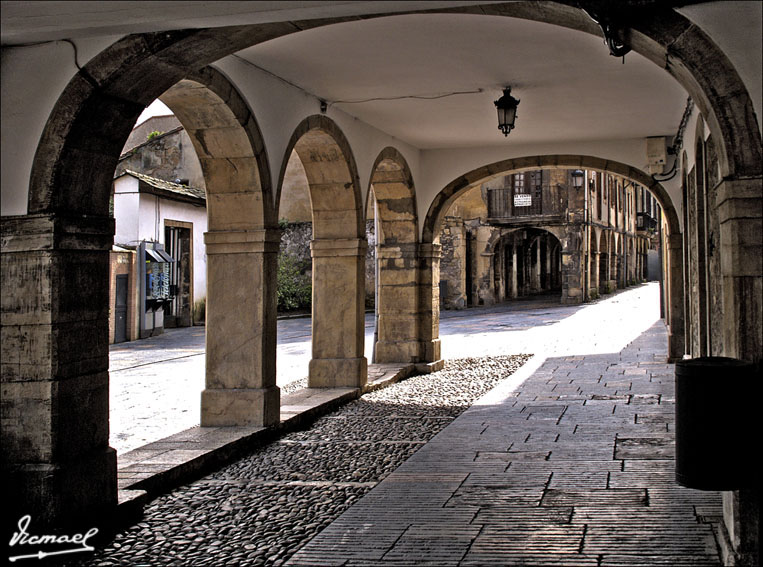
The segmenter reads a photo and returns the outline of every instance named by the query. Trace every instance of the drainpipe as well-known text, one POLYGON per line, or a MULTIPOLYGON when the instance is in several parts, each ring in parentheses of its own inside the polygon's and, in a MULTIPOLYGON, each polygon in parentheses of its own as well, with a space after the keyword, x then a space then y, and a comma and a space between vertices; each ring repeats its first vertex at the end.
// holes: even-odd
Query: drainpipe
POLYGON ((590 261, 590 225, 588 215, 589 188, 588 177, 588 170, 585 170, 584 193, 584 286, 583 301, 590 299, 589 295, 590 261))
POLYGON ((379 323, 379 297, 380 275, 380 264, 379 253, 380 249, 379 240, 378 203, 374 195, 374 236, 375 240, 374 249, 374 275, 375 279, 374 292, 374 310, 375 316, 374 335, 374 339, 372 351, 372 363, 376 363, 376 346, 378 341, 379 323))

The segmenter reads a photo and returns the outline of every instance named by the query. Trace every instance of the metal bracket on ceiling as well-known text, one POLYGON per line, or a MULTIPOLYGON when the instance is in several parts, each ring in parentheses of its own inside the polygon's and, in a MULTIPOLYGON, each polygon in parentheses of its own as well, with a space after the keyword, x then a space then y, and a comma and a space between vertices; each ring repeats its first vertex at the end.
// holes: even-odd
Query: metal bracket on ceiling
POLYGON ((584 11, 592 20, 598 24, 604 35, 604 39, 612 56, 623 57, 631 51, 630 42, 630 29, 628 24, 634 17, 633 6, 626 2, 622 3, 605 0, 591 0, 578 3, 578 7, 584 11))

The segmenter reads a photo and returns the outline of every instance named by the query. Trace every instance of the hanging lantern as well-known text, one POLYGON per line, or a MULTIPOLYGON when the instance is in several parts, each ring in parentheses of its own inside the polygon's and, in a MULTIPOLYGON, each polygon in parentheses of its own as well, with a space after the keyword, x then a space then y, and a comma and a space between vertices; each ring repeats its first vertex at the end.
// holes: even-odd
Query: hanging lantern
POLYGON ((577 190, 581 189, 583 185, 584 181, 585 174, 581 169, 571 171, 572 183, 573 187, 577 190))
POLYGON ((503 92, 503 96, 496 101, 494 103, 497 109, 498 119, 498 128, 507 136, 514 127, 517 107, 520 101, 511 96, 511 87, 506 87, 503 92))

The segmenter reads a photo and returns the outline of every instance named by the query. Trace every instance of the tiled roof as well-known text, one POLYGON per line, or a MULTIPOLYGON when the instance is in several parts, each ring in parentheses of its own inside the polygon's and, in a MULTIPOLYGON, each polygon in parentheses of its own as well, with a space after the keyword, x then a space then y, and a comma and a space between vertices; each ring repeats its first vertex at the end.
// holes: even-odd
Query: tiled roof
POLYGON ((206 201, 206 194, 204 189, 183 185, 176 183, 162 180, 140 173, 129 170, 125 170, 125 174, 128 174, 134 177, 152 187, 160 190, 178 194, 183 196, 206 201))

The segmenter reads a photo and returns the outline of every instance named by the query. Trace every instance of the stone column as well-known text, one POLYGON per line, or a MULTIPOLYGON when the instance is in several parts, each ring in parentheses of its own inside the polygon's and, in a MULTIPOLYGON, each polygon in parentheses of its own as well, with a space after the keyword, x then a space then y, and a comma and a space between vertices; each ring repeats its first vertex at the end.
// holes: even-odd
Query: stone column
POLYGON ((367 360, 364 356, 364 268, 367 243, 365 239, 316 239, 311 242, 313 287, 312 312, 312 359, 309 365, 309 388, 339 387, 362 388, 367 382, 367 360))
POLYGON ((596 290, 598 295, 599 289, 599 269, 600 271, 599 262, 599 252, 592 252, 591 271, 589 281, 590 290, 596 290))
POLYGON ((533 264, 531 282, 531 290, 536 292, 541 290, 541 255, 540 251, 541 243, 541 239, 542 238, 538 237, 535 242, 535 256, 533 264))
POLYGON ((418 310, 420 351, 421 361, 428 364, 428 368, 432 371, 439 370, 444 364, 441 355, 441 346, 439 336, 439 310, 440 306, 439 291, 439 273, 441 248, 439 244, 419 244, 418 251, 419 264, 418 269, 419 293, 419 306, 418 310))
POLYGON ((114 219, 103 217, 65 217, 44 214, 3 218, 0 224, 2 235, 2 259, 0 273, 3 283, 0 351, 3 466, 4 515, 13 524, 26 513, 32 516, 36 535, 47 527, 98 526, 112 518, 117 505, 116 452, 108 446, 109 432, 108 320, 109 304, 109 251, 113 243, 114 219))
POLYGON ((378 248, 379 254, 378 311, 376 354, 376 363, 394 362, 419 362, 420 352, 420 344, 418 338, 418 296, 416 244, 382 245, 378 248))
POLYGON ((720 253, 724 292, 723 303, 724 355, 759 362, 763 356, 763 271, 760 259, 763 252, 761 237, 763 230, 762 213, 761 178, 748 180, 725 180, 718 186, 716 202, 720 227, 720 253))
POLYGON ((682 359, 685 352, 685 329, 684 308, 685 304, 684 297, 684 262, 683 253, 684 249, 682 234, 670 234, 666 239, 668 271, 665 278, 668 309, 668 362, 674 362, 682 359))
POLYGON ((551 237, 546 235, 545 240, 546 259, 545 268, 545 272, 546 274, 544 290, 548 290, 552 289, 553 285, 552 268, 552 262, 551 253, 552 249, 551 244, 551 237))
POLYGON ((518 266, 517 255, 517 246, 515 240, 512 240, 512 255, 511 278, 511 298, 515 299, 519 296, 518 285, 518 277, 517 270, 518 266))
MULTIPOLYGON (((724 180, 717 188, 716 204, 720 229, 720 244, 721 270, 723 281, 723 355, 751 361, 760 364, 763 358, 763 267, 760 260, 763 255, 763 243, 760 238, 763 231, 763 203, 761 178, 740 180, 724 180)), ((747 489, 723 493, 724 521, 740 565, 752 565, 759 556, 760 494, 758 489, 747 489)))
POLYGON ((498 302, 502 302, 506 299, 505 294, 505 281, 507 273, 505 265, 505 247, 503 241, 500 241, 496 246, 496 251, 493 256, 494 260, 494 290, 498 302))
POLYGON ((207 260, 206 352, 206 385, 201 397, 201 426, 238 426, 253 425, 264 426, 278 424, 280 417, 280 394, 276 382, 276 285, 277 257, 280 240, 280 230, 212 231, 205 233, 207 260))

